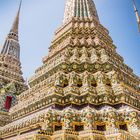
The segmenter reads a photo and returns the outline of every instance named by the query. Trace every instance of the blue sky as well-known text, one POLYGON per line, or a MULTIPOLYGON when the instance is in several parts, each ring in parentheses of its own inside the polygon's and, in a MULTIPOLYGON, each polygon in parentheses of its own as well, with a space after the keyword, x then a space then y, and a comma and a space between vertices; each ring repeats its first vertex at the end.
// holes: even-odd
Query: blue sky
MULTIPOLYGON (((61 25, 63 17, 65 0, 23 0, 22 8, 21 12, 20 21, 20 33, 21 55, 22 68, 25 78, 29 78, 32 74, 33 75, 36 68, 42 65, 42 58, 47 55, 49 46, 54 35, 54 31, 61 25)), ((133 68, 135 73, 140 76, 140 34, 138 31, 136 20, 131 0, 94 0, 96 5, 97 9, 102 25, 106 27, 110 31, 110 35, 113 39, 114 43, 117 47, 117 51, 120 55, 124 57, 125 63, 129 65, 132 69, 133 68)), ((3 44, 6 36, 9 31, 14 19, 19 4, 19 0, 0 0, 0 44, 3 44)), ((140 12, 140 0, 135 0, 138 8, 140 12)))

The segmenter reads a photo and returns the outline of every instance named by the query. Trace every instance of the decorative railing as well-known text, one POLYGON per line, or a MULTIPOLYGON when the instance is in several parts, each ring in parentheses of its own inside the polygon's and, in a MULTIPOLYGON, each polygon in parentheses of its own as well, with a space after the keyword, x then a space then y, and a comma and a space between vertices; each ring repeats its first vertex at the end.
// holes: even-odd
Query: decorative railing
POLYGON ((99 135, 104 135, 104 132, 96 130, 87 130, 79 132, 79 135, 88 134, 86 133, 91 133, 99 135))
POLYGON ((54 135, 66 133, 67 134, 78 135, 79 133, 75 131, 69 130, 59 130, 61 131, 56 131, 53 133, 54 135))

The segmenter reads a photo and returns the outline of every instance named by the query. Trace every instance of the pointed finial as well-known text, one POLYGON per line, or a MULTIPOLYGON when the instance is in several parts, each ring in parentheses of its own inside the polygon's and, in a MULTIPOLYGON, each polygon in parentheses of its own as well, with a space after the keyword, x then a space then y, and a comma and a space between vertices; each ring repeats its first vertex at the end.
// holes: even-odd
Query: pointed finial
POLYGON ((136 11, 137 11, 136 5, 134 0, 132 0, 135 12, 136 11))
POLYGON ((134 0, 132 0, 133 4, 136 17, 139 29, 139 33, 140 31, 140 18, 137 7, 136 8, 136 4, 134 0))
POLYGON ((11 29, 10 32, 14 32, 14 33, 18 34, 18 30, 19 22, 20 10, 21 10, 22 0, 21 0, 19 6, 19 7, 15 20, 11 29))

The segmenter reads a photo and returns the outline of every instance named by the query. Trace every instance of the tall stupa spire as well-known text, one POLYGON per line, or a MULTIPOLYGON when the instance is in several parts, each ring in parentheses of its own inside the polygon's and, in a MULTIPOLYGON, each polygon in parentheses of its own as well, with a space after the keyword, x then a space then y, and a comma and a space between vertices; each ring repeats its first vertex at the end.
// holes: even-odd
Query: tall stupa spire
POLYGON ((65 23, 69 21, 73 18, 81 18, 79 19, 88 18, 93 18, 98 20, 99 21, 98 15, 96 9, 95 5, 93 1, 94 0, 66 0, 66 4, 65 8, 64 17, 63 23, 65 23))
POLYGON ((23 78, 21 69, 20 54, 20 46, 18 37, 19 21, 20 12, 21 8, 22 0, 20 2, 20 4, 15 19, 8 35, 0 52, 0 72, 1 70, 0 76, 0 80, 1 80, 3 84, 8 84, 6 83, 14 82, 18 88, 18 91, 25 90, 26 86, 24 82, 24 78, 23 78))
POLYGON ((136 8, 136 4, 134 0, 132 0, 133 4, 136 17, 139 29, 139 33, 140 31, 140 18, 137 7, 136 8))
POLYGON ((14 32, 14 33, 18 34, 19 22, 20 11, 21 9, 22 0, 20 2, 20 3, 18 11, 13 24, 11 29, 10 32, 14 32))
POLYGON ((4 54, 12 55, 10 56, 17 58, 18 60, 20 56, 20 52, 19 49, 20 51, 20 46, 18 41, 18 37, 19 21, 20 12, 21 8, 22 0, 21 0, 19 6, 19 10, 18 8, 17 14, 13 23, 12 28, 11 28, 9 33, 2 48, 1 53, 2 54, 6 55, 4 54), (14 46, 14 50, 13 48, 14 46), (13 50, 15 51, 12 51, 13 50))

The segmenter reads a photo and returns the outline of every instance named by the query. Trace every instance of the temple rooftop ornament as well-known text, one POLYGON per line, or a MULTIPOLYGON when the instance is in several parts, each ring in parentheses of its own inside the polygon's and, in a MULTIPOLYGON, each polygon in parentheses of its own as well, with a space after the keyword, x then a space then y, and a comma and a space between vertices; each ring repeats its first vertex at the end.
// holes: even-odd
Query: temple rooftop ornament
POLYGON ((136 17, 138 25, 139 31, 140 33, 140 18, 138 10, 136 6, 135 0, 132 0, 133 4, 136 17))

